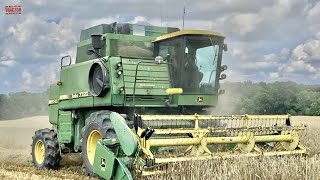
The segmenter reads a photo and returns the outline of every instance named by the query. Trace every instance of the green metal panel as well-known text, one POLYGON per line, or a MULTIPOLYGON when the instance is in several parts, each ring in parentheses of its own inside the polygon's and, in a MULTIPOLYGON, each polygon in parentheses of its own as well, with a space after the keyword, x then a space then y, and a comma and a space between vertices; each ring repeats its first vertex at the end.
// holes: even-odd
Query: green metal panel
POLYGON ((118 148, 120 148, 116 146, 117 142, 110 139, 103 139, 105 140, 100 140, 97 142, 97 146, 93 165, 93 172, 101 178, 108 180, 108 179, 123 180, 133 180, 133 178, 127 166, 128 164, 132 164, 132 161, 126 162, 122 160, 124 158, 118 158, 119 154, 118 153, 118 148), (114 148, 110 149, 109 150, 108 145, 112 145, 114 148))
POLYGON ((75 152, 77 152, 81 151, 82 147, 81 136, 81 130, 84 126, 85 124, 85 120, 96 110, 92 108, 90 109, 84 109, 80 111, 76 111, 78 112, 78 117, 75 121, 74 119, 74 136, 73 140, 74 144, 74 148, 75 152))
MULTIPOLYGON (((154 39, 155 41, 155 37, 149 36, 142 36, 130 35, 120 34, 108 33, 104 33, 102 37, 104 40, 103 46, 99 53, 103 56, 110 56, 113 48, 110 43, 110 40, 114 39, 116 40, 133 41, 147 42, 151 43, 154 39)), ((95 58, 95 55, 88 55, 86 51, 87 51, 87 49, 91 47, 91 41, 89 38, 78 43, 77 47, 76 62, 77 63, 79 63, 90 60, 95 58)), ((137 54, 136 57, 139 57, 139 54, 137 54)))
POLYGON ((127 166, 120 158, 116 158, 117 162, 117 166, 118 165, 114 174, 114 179, 117 180, 133 180, 133 178, 130 171, 129 170, 127 166))
POLYGON ((89 97, 84 97, 73 99, 68 99, 60 101, 59 106, 60 111, 62 109, 76 109, 88 107, 93 107, 93 97, 91 96, 89 97))
POLYGON ((105 179, 110 179, 112 178, 115 167, 115 163, 116 155, 112 151, 105 147, 101 144, 103 142, 99 141, 98 140, 97 144, 94 161, 93 165, 93 169, 94 173, 101 177, 105 179))
POLYGON ((198 106, 196 105, 207 106, 214 106, 217 102, 218 97, 217 96, 216 94, 208 95, 200 94, 196 95, 192 94, 182 94, 178 95, 174 95, 173 98, 173 102, 174 104, 183 105, 198 106))
POLYGON ((48 101, 49 107, 48 109, 49 113, 49 122, 52 124, 56 125, 58 120, 58 112, 59 94, 59 86, 55 85, 51 85, 49 91, 49 103, 48 101))
POLYGON ((133 93, 135 80, 135 76, 137 78, 136 82, 136 86, 135 95, 167 95, 165 91, 168 88, 170 88, 170 84, 169 73, 167 64, 153 64, 154 60, 133 59, 129 59, 123 58, 122 63, 123 63, 124 77, 126 95, 134 94, 133 93), (136 70, 138 62, 141 62, 138 67, 137 76, 136 75, 136 70))
POLYGON ((58 121, 58 112, 59 104, 53 104, 49 105, 48 114, 49 112, 49 122, 54 125, 56 125, 58 121))
POLYGON ((94 62, 98 61, 96 60, 91 60, 93 61, 88 61, 71 65, 66 67, 63 67, 61 73, 61 80, 62 84, 60 88, 60 97, 59 97, 61 101, 59 104, 59 109, 72 109, 84 107, 93 107, 93 97, 90 96, 89 91, 88 79, 88 75, 90 68, 94 62), (78 93, 87 93, 87 95, 82 97, 74 97, 73 95, 78 93))
POLYGON ((141 36, 131 35, 119 34, 107 33, 103 35, 108 39, 124 39, 130 41, 140 41, 151 42, 155 40, 156 38, 157 37, 147 36, 141 36))
MULTIPOLYGON (((111 104, 111 99, 112 95, 110 91, 108 92, 107 92, 105 96, 101 97, 93 97, 94 107, 106 106, 110 106, 111 104)), ((121 102, 118 101, 119 104, 123 104, 123 100, 122 102, 120 101, 121 102)))
POLYGON ((73 93, 83 92, 87 92, 89 91, 88 80, 88 75, 90 68, 95 61, 88 61, 84 62, 75 64, 65 67, 62 68, 61 73, 61 80, 62 84, 60 88, 60 95, 70 95, 73 93))
POLYGON ((74 124, 74 138, 73 140, 74 144, 74 148, 75 152, 76 152, 80 151, 82 147, 80 146, 82 146, 80 141, 81 137, 81 130, 84 126, 86 117, 85 111, 79 111, 78 118, 74 124))
MULTIPOLYGON (((138 70, 138 72, 137 77, 141 77, 138 79, 143 79, 143 77, 147 79, 147 80, 151 80, 158 77, 161 78, 167 78, 167 81, 169 78, 168 71, 157 71, 156 67, 152 67, 140 66, 138 70)), ((134 77, 135 75, 135 70, 127 70, 123 72, 125 76, 134 77)))
POLYGON ((127 97, 126 95, 126 102, 125 106, 129 106, 130 107, 134 106, 139 107, 167 107, 168 105, 169 98, 168 95, 164 96, 157 96, 139 95, 135 96, 135 103, 133 103, 133 97, 132 95, 128 95, 127 97))
POLYGON ((59 111, 59 117, 58 128, 59 142, 62 143, 70 143, 72 140, 74 132, 73 124, 71 115, 71 111, 59 111))
POLYGON ((111 57, 113 58, 109 58, 109 63, 110 71, 109 69, 111 81, 112 104, 113 105, 118 106, 122 106, 124 103, 125 93, 123 90, 121 93, 120 89, 123 88, 124 88, 123 75, 118 76, 117 73, 118 71, 122 71, 122 68, 120 68, 116 69, 118 63, 121 63, 122 61, 121 57, 111 57))
MULTIPOLYGON (((95 59, 96 57, 94 54, 90 55, 87 54, 87 50, 90 48, 92 48, 91 41, 91 39, 87 39, 89 40, 85 40, 78 43, 77 48, 76 59, 76 63, 79 63, 90 60, 95 59)), ((102 49, 99 50, 99 54, 104 57, 105 56, 109 55, 106 53, 107 49, 109 49, 107 45, 106 47, 106 41, 108 40, 104 40, 102 49)))
MULTIPOLYGON (((80 41, 82 41, 90 38, 91 34, 102 34, 109 33, 122 34, 120 33, 128 34, 132 35, 134 30, 134 26, 138 26, 140 25, 130 24, 121 24, 113 23, 111 24, 102 24, 82 30, 81 33, 80 37, 80 41), (129 30, 125 32, 121 32, 123 26, 127 26, 125 27, 129 30)), ((143 26, 145 30, 145 35, 148 36, 154 36, 154 37, 158 36, 171 32, 179 30, 178 28, 161 27, 155 26, 143 26)))
POLYGON ((138 142, 136 136, 128 126, 126 123, 125 119, 119 114, 115 112, 112 112, 110 115, 110 119, 115 130, 117 135, 117 137, 124 153, 128 156, 131 156, 135 154, 138 146, 138 142))

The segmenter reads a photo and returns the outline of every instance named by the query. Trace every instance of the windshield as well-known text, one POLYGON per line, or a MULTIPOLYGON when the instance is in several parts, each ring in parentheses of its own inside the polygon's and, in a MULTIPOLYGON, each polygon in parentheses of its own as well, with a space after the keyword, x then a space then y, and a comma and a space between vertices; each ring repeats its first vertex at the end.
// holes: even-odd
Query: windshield
POLYGON ((173 87, 182 87, 185 94, 186 93, 213 93, 213 89, 216 83, 217 77, 216 79, 218 60, 220 58, 222 39, 213 36, 195 35, 189 35, 187 36, 183 36, 172 39, 159 42, 159 45, 157 47, 159 51, 158 54, 166 59, 170 64, 170 69, 171 79, 173 87))
POLYGON ((184 62, 184 70, 183 68, 184 77, 188 80, 185 80, 183 86, 185 90, 190 92, 197 91, 201 86, 210 84, 215 81, 216 72, 218 56, 219 52, 219 45, 215 44, 211 37, 204 36, 198 37, 200 36, 187 36, 186 39, 184 62))
POLYGON ((218 54, 219 52, 219 46, 217 45, 214 45, 210 46, 197 49, 196 54, 196 64, 200 72, 203 75, 200 84, 209 83, 215 80, 218 54))

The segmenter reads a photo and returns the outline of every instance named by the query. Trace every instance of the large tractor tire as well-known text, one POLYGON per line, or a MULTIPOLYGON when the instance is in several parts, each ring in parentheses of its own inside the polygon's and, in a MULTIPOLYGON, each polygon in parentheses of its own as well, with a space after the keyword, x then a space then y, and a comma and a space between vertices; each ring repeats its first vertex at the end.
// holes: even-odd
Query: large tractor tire
POLYGON ((43 129, 36 131, 34 136, 31 138, 33 139, 32 144, 32 154, 31 152, 32 157, 32 161, 34 165, 36 168, 57 169, 59 168, 61 158, 57 136, 57 134, 53 131, 55 130, 46 129, 43 129))
POLYGON ((106 138, 116 138, 116 134, 112 124, 110 120, 110 113, 112 112, 108 111, 104 110, 105 111, 100 111, 92 113, 85 121, 85 125, 82 129, 81 131, 82 139, 82 150, 83 166, 85 170, 87 175, 92 176, 94 175, 93 170, 93 166, 97 142, 99 139, 106 138))

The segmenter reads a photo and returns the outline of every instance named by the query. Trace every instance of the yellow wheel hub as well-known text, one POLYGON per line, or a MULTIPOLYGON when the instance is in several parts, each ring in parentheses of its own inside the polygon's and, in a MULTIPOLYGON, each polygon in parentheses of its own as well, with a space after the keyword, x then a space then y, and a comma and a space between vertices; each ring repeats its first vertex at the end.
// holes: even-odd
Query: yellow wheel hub
POLYGON ((96 144, 98 140, 102 138, 101 134, 96 130, 92 130, 94 131, 91 131, 87 139, 87 156, 89 161, 92 166, 93 164, 95 155, 96 147, 97 144, 96 144))
POLYGON ((45 148, 44 144, 42 140, 37 140, 36 145, 35 143, 34 151, 35 159, 38 164, 42 164, 44 162, 45 156, 45 148))

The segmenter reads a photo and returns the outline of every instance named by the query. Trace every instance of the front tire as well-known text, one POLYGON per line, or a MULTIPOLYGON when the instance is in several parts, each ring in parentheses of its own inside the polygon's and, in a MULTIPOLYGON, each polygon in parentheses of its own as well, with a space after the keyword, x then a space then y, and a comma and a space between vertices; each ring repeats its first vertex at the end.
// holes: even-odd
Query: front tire
POLYGON ((93 166, 94 160, 97 141, 103 138, 116 138, 116 134, 110 120, 110 113, 112 112, 108 111, 104 110, 105 111, 100 111, 92 113, 85 121, 85 125, 82 129, 81 131, 82 137, 82 150, 83 166, 85 170, 87 175, 92 176, 94 175, 93 170, 93 166))
POLYGON ((52 130, 45 128, 47 129, 42 129, 35 132, 35 134, 32 138, 32 154, 31 152, 33 165, 37 168, 42 169, 44 168, 49 169, 58 169, 58 168, 60 164, 61 157, 59 149, 58 139, 57 138, 57 134, 52 130))

